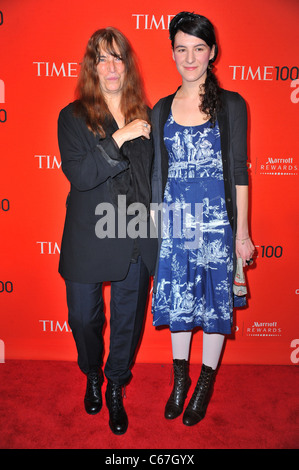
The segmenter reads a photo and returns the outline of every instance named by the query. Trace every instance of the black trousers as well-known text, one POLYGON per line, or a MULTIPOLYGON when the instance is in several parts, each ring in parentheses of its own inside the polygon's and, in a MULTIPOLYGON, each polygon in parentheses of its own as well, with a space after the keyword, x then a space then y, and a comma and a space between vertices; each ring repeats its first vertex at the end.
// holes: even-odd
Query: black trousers
MULTIPOLYGON (((119 385, 127 383, 131 376, 131 367, 142 330, 148 296, 149 276, 147 268, 139 255, 137 263, 131 263, 125 280, 111 282, 110 321, 110 344, 109 353, 105 367, 104 372, 108 379, 119 385)), ((105 320, 104 307, 102 292, 102 283, 86 284, 65 280, 66 285, 69 316, 68 321, 74 337, 78 354, 78 364, 83 373, 88 373, 102 368, 104 347, 103 340, 103 328, 105 320)))

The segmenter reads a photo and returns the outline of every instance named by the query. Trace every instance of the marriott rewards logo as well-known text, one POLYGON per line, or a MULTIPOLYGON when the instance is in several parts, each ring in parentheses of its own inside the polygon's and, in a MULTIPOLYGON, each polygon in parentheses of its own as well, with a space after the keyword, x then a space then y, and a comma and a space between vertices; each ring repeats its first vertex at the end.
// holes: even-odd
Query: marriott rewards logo
POLYGON ((246 336, 263 337, 278 337, 282 336, 282 328, 277 324, 279 323, 275 321, 273 322, 258 322, 254 321, 246 330, 246 336))
POLYGON ((255 173, 258 173, 262 175, 275 176, 298 176, 298 166, 295 161, 295 158, 292 157, 284 158, 267 157, 264 161, 259 162, 257 158, 256 162, 256 166, 255 173))

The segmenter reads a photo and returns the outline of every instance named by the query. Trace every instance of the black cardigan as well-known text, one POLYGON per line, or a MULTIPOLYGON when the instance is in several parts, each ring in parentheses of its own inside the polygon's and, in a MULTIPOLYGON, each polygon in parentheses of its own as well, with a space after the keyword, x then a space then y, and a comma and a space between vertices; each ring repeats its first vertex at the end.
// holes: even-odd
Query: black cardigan
MULTIPOLYGON (((102 138, 90 131, 82 118, 74 115, 74 103, 71 103, 60 112, 58 122, 58 139, 62 163, 62 170, 71 184, 70 192, 67 199, 67 207, 65 223, 62 240, 59 267, 60 274, 66 279, 83 283, 91 283, 121 280, 126 276, 133 252, 134 240, 126 234, 118 237, 118 212, 115 213, 115 238, 97 238, 95 228, 100 216, 95 213, 98 203, 108 203, 115 206, 117 199, 117 193, 124 194, 132 194, 131 187, 132 180, 130 174, 134 171, 132 161, 136 158, 137 169, 142 159, 144 173, 147 177, 142 180, 143 184, 139 191, 143 202, 148 207, 150 202, 150 179, 153 157, 153 148, 151 140, 138 138, 125 143, 120 150, 111 136, 118 128, 114 119, 109 125, 105 126, 106 137, 102 138)), ((138 238, 139 252, 152 275, 154 269, 156 256, 156 240, 148 238, 138 238)), ((134 216, 127 216, 127 224, 134 216)))
MULTIPOLYGON (((232 227, 235 241, 237 215, 236 198, 236 190, 235 185, 248 185, 247 154, 247 111, 244 99, 237 93, 221 89, 221 96, 222 106, 217 116, 220 133, 226 205, 229 220, 232 227)), ((152 202, 159 204, 163 201, 164 192, 168 176, 168 154, 164 142, 164 126, 166 122, 176 93, 174 93, 160 100, 155 106, 152 112, 152 127, 154 139, 154 147, 155 155, 152 179, 152 202)), ((236 265, 235 246, 234 242, 234 266, 236 265)), ((162 240, 159 239, 159 246, 162 240)))

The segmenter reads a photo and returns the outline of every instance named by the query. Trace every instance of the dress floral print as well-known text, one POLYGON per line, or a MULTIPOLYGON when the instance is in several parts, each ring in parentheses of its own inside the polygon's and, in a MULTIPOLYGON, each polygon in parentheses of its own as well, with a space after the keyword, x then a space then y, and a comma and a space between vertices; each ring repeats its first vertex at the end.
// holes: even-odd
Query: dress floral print
POLYGON ((242 306, 246 302, 245 298, 236 298, 232 293, 233 275, 233 239, 232 230, 228 219, 225 202, 220 136, 218 123, 212 128, 210 121, 198 126, 181 126, 175 122, 171 112, 164 128, 164 139, 169 157, 168 178, 164 194, 163 211, 163 233, 157 277, 157 289, 153 297, 153 322, 154 326, 169 325, 171 331, 191 330, 195 327, 201 327, 206 333, 231 334, 233 303, 238 302, 238 306, 242 306))

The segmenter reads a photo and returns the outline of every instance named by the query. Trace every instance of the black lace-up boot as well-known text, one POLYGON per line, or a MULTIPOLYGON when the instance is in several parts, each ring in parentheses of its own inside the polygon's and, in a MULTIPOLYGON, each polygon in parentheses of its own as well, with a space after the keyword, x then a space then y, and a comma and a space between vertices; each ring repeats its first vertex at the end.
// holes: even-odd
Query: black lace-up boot
POLYGON ((215 378, 215 370, 203 364, 202 366, 201 373, 194 391, 189 403, 187 406, 183 416, 183 423, 188 426, 191 426, 196 424, 204 418, 208 404, 210 400, 213 391, 213 387, 215 378))
POLYGON ((128 425, 128 420, 126 412, 123 405, 122 386, 114 383, 108 380, 107 388, 105 394, 107 407, 109 411, 109 424, 111 431, 115 434, 120 435, 125 433, 127 429, 128 425))
POLYGON ((184 360, 174 359, 173 361, 174 383, 173 389, 165 407, 165 411, 164 415, 166 419, 175 419, 182 413, 184 404, 191 382, 189 375, 189 368, 188 361, 184 360))
POLYGON ((102 406, 102 400, 101 387, 103 382, 103 378, 102 373, 96 372, 92 372, 87 374, 87 382, 86 393, 84 399, 85 410, 89 414, 97 414, 101 410, 102 406))

